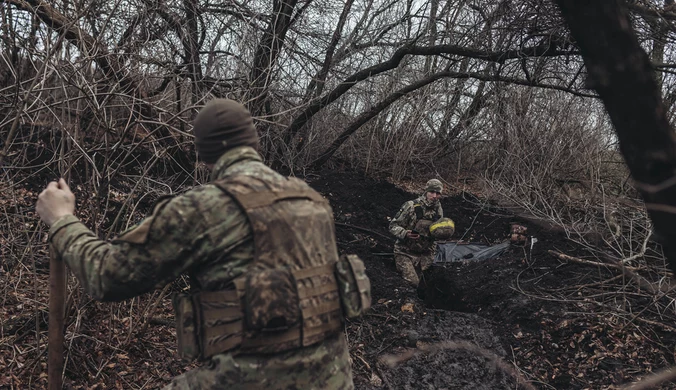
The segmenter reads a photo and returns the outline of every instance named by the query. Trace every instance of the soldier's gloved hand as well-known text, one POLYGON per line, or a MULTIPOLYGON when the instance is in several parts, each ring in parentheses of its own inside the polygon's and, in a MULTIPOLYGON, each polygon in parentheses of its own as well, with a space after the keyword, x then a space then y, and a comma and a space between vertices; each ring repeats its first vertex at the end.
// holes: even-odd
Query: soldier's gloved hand
POLYGON ((64 216, 74 214, 75 204, 75 197, 64 179, 60 179, 58 183, 54 181, 49 183, 45 190, 40 193, 38 199, 36 206, 36 210, 40 217, 46 224, 50 226, 59 219, 64 216))
POLYGON ((417 233, 413 231, 407 231, 406 236, 406 238, 414 240, 416 240, 420 238, 420 235, 417 233))

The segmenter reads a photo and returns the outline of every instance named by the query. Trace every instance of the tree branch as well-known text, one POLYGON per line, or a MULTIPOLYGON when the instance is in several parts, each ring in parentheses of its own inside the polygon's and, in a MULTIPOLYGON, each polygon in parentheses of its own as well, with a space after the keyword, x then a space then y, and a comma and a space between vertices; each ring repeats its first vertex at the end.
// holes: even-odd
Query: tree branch
POLYGON ((656 236, 662 242, 664 251, 672 269, 676 271, 676 214, 672 211, 676 209, 676 140, 667 115, 648 55, 643 51, 631 26, 627 10, 618 0, 593 2, 578 0, 557 0, 558 5, 579 47, 588 71, 588 81, 599 93, 617 133, 621 151, 646 203, 661 206, 648 208, 648 212, 654 224, 656 236))
POLYGON ((570 90, 563 87, 552 85, 533 83, 523 80, 472 72, 466 73, 450 71, 443 71, 435 74, 395 91, 369 110, 360 115, 332 142, 330 146, 315 159, 310 165, 312 169, 318 169, 330 159, 344 142, 362 126, 390 105, 400 98, 413 91, 442 78, 457 78, 455 79, 469 78, 478 79, 483 81, 504 82, 550 89, 560 90, 580 96, 589 97, 596 97, 596 95, 586 94, 570 90))
POLYGON ((397 50, 389 60, 383 62, 357 72, 346 79, 330 92, 323 97, 314 101, 299 115, 293 121, 285 130, 284 142, 288 145, 302 127, 318 112, 323 108, 339 98, 357 83, 376 75, 396 68, 406 55, 432 55, 449 54, 484 60, 492 62, 503 63, 512 58, 569 55, 575 53, 569 50, 561 50, 555 45, 540 45, 521 49, 496 52, 479 50, 455 45, 439 45, 427 47, 408 45, 397 50))

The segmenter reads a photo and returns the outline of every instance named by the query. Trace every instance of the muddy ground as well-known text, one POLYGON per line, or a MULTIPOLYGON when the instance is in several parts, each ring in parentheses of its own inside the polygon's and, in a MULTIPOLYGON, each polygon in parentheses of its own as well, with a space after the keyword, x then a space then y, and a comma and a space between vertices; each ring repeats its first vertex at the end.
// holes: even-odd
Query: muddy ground
MULTIPOLYGON (((675 328, 660 323, 658 318, 641 322, 638 315, 631 321, 618 319, 617 312, 645 314, 653 298, 627 290, 619 300, 618 273, 611 269, 566 263, 548 253, 548 249, 583 258, 589 253, 546 225, 519 218, 468 193, 453 191, 441 200, 446 214, 455 221, 459 240, 491 244, 505 241, 511 222, 523 223, 538 240, 531 248, 514 247, 499 258, 480 262, 472 261, 434 266, 426 272, 418 290, 407 285, 396 271, 391 253, 393 241, 387 230, 388 220, 404 202, 417 196, 386 181, 373 179, 354 172, 324 172, 306 177, 307 181, 331 201, 336 219, 339 248, 342 253, 356 253, 364 259, 373 289, 373 308, 367 316, 346 325, 357 389, 509 389, 522 388, 555 389, 612 389, 674 364, 675 328)), ((176 360, 170 292, 186 286, 180 280, 165 291, 152 293, 120 304, 97 303, 85 298, 71 277, 70 290, 78 305, 69 307, 65 385, 70 389, 124 389, 157 388, 193 366, 176 360)), ((44 237, 39 245, 27 245, 35 228, 34 201, 43 183, 27 181, 0 200, 7 219, 22 223, 0 233, 2 256, 7 259, 18 257, 14 253, 26 253, 16 262, 2 262, 0 277, 8 283, 1 287, 0 389, 46 388, 46 359, 47 245, 44 237)), ((123 188, 119 199, 112 199, 110 207, 119 207, 125 199, 123 188)), ((83 219, 90 218, 82 207, 83 219)), ((670 383, 661 388, 676 388, 670 383)))
MULTIPOLYGON (((586 257, 586 251, 546 224, 513 216, 467 193, 456 193, 442 199, 445 214, 455 220, 457 240, 494 244, 505 241, 512 221, 528 227, 530 236, 538 238, 532 248, 512 247, 506 254, 491 260, 435 265, 425 273, 421 285, 417 290, 407 286, 397 273, 390 253, 393 242, 387 232, 388 216, 393 216, 402 204, 417 195, 408 193, 385 181, 378 181, 353 173, 333 172, 310 181, 311 185, 329 198, 336 214, 338 243, 340 251, 359 254, 365 261, 373 290, 373 310, 365 319, 348 324, 348 332, 358 388, 425 389, 512 389, 530 385, 542 389, 587 389, 614 388, 674 363, 674 333, 660 329, 640 329, 633 325, 618 325, 612 314, 599 309, 584 297, 585 286, 598 284, 617 275, 608 270, 565 263, 547 252, 552 249, 573 256, 586 257), (392 367, 383 361, 384 356, 411 353, 415 356, 392 367)), ((670 383, 662 388, 675 388, 670 383)))

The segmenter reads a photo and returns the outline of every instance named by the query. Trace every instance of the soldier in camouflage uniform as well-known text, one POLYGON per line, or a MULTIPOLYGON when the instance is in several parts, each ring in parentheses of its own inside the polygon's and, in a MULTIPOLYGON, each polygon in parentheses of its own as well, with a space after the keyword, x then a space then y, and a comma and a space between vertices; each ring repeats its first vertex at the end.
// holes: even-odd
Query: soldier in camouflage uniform
MULTIPOLYGON (((300 180, 285 178, 264 165, 257 151, 258 139, 251 116, 242 105, 230 100, 215 100, 205 106, 195 120, 194 132, 198 155, 211 169, 211 183, 234 177, 236 184, 210 184, 195 188, 179 196, 160 201, 155 207, 151 216, 110 242, 102 241, 74 215, 75 199, 64 180, 53 182, 40 194, 36 209, 43 221, 50 225, 50 241, 88 293, 100 301, 118 301, 137 296, 170 283, 183 273, 190 275, 192 290, 209 292, 232 287, 235 280, 261 269, 280 267, 302 272, 319 268, 336 259, 337 255, 332 215, 328 203, 320 210, 328 210, 319 222, 304 223, 302 215, 317 210, 311 198, 320 203, 321 197, 300 180), (261 189, 283 187, 292 179, 297 193, 308 194, 308 199, 293 199, 283 204, 298 212, 286 220, 301 221, 280 240, 279 253, 259 253, 258 242, 254 246, 254 232, 261 231, 254 226, 235 195, 249 184, 247 178, 261 189), (322 240, 306 260, 295 258, 288 260, 299 264, 278 264, 277 254, 284 257, 288 242, 303 244, 319 234, 322 240)), ((255 346, 256 338, 250 339, 239 314, 237 338, 219 334, 215 342, 237 339, 240 344, 239 349, 214 354, 205 365, 175 378, 165 389, 353 389, 353 383, 347 345, 342 330, 336 331, 334 320, 332 330, 309 342, 292 339, 299 346, 270 353, 247 353, 260 350, 244 348, 246 342, 255 346)), ((336 308, 333 293, 319 297, 331 302, 332 310, 336 308)), ((281 309, 298 310, 297 306, 306 306, 302 300, 281 309)), ((256 200, 255 193, 241 199, 256 200)), ((308 325, 300 325, 305 334, 308 325)), ((225 325, 217 320, 215 325, 225 325)))
POLYGON ((442 183, 436 179, 432 179, 427 182, 423 195, 414 200, 406 202, 391 221, 389 227, 390 232, 397 238, 394 248, 394 254, 396 267, 406 281, 417 287, 420 281, 420 274, 432 264, 435 253, 435 246, 434 241, 429 234, 429 227, 431 223, 443 218, 443 210, 439 200, 443 189, 442 183))

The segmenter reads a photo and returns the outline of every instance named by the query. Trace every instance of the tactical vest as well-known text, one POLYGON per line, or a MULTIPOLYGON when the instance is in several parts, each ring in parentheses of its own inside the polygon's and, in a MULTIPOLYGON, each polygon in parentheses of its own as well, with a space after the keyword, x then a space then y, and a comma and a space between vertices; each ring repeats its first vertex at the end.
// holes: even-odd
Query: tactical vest
POLYGON ((405 245, 411 252, 420 254, 430 252, 432 251, 433 243, 433 238, 431 237, 429 228, 433 223, 441 217, 435 209, 433 217, 425 217, 423 206, 420 204, 414 204, 414 211, 416 218, 413 230, 421 236, 416 240, 408 239, 405 240, 405 245))
POLYGON ((204 291, 174 296, 179 356, 189 359, 206 359, 218 353, 278 353, 315 344, 341 331, 343 319, 357 316, 370 307, 370 286, 362 261, 356 256, 338 257, 332 211, 326 199, 301 180, 293 178, 271 182, 254 177, 241 175, 228 177, 213 183, 222 191, 234 199, 246 214, 253 231, 254 257, 245 274, 233 280, 231 288, 218 291, 204 291))
POLYGON ((441 217, 436 209, 432 218, 425 218, 424 214, 424 210, 421 204, 414 204, 414 211, 416 215, 416 219, 417 221, 427 219, 425 220, 435 221, 441 218, 441 217))

